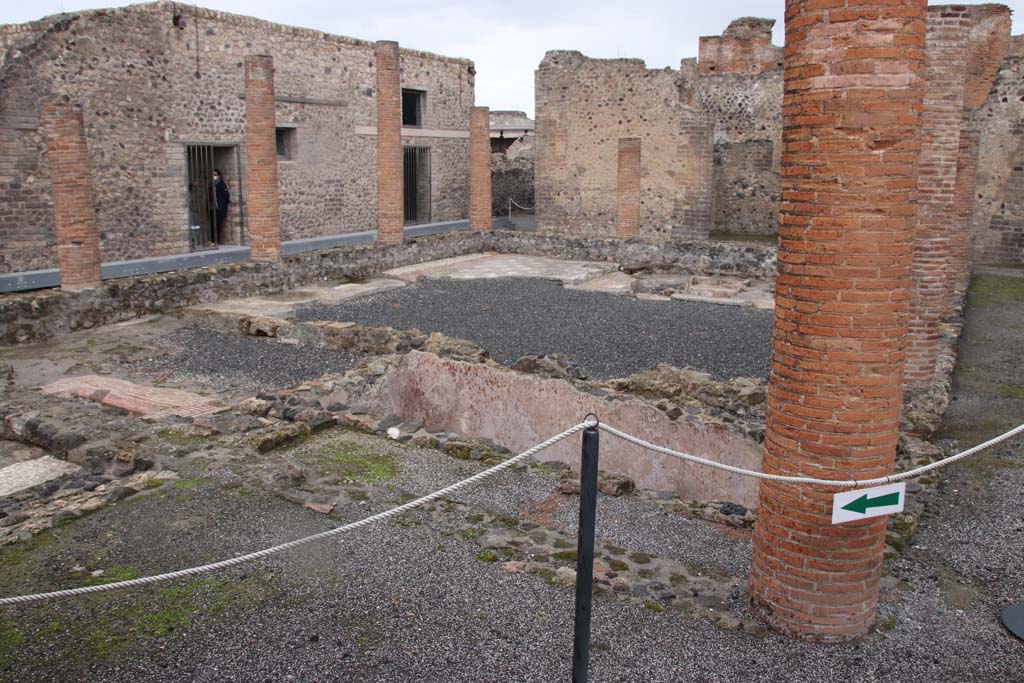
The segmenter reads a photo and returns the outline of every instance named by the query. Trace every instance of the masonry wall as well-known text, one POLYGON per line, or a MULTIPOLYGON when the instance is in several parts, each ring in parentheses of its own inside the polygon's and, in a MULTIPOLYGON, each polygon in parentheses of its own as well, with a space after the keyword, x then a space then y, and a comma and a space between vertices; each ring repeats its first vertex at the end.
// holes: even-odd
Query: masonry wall
POLYGON ((682 98, 679 72, 670 69, 648 70, 641 60, 600 60, 588 58, 578 52, 548 51, 536 74, 536 195, 538 224, 543 230, 574 235, 609 236, 614 234, 615 198, 618 141, 619 137, 641 138, 643 163, 641 187, 641 239, 681 238, 702 239, 708 235, 712 206, 712 127, 706 116, 682 98))
POLYGON ((994 84, 984 104, 971 114, 967 122, 979 132, 980 142, 974 212, 972 217, 973 251, 975 259, 980 262, 1014 264, 1024 264, 1024 219, 1021 212, 1024 205, 1024 139, 1024 35, 1011 38, 1010 46, 995 79, 994 84))
MULTIPOLYGON (((278 163, 283 240, 375 229, 375 165, 375 74, 372 43, 166 2, 47 18, 29 25, 0 26, 0 273, 55 267, 48 167, 38 122, 42 102, 64 100, 82 104, 93 167, 103 261, 187 252, 188 248, 185 144, 238 146, 245 165, 243 60, 248 54, 269 54, 274 58, 277 124, 297 129, 293 157, 278 163), (175 8, 183 14, 184 29, 173 25, 175 8)), ((402 50, 403 86, 426 90, 423 127, 403 142, 431 147, 431 216, 434 221, 465 218, 468 208, 466 196, 469 110, 474 100, 473 68, 470 61, 402 50)), ((237 220, 246 191, 229 175, 233 202, 231 214, 237 220)))

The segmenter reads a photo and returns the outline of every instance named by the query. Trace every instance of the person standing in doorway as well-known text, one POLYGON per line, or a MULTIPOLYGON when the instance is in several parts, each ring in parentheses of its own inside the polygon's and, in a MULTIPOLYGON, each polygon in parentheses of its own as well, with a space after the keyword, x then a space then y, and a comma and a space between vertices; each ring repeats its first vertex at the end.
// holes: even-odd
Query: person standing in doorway
POLYGON ((213 244, 221 244, 224 236, 223 229, 230 203, 230 192, 219 169, 214 169, 213 176, 213 185, 215 205, 215 226, 212 238, 213 244))

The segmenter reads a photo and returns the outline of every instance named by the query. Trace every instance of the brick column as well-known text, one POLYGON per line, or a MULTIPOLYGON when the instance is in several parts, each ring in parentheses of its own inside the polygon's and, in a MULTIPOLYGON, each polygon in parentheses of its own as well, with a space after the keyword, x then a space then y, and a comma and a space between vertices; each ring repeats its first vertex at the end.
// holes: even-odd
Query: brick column
POLYGON ((74 290, 95 287, 102 282, 99 240, 96 218, 92 166, 88 155, 83 116, 69 104, 43 104, 42 109, 42 120, 48 153, 54 220, 61 288, 74 290))
POLYGON ((276 140, 276 123, 274 99, 274 71, 272 57, 267 55, 257 55, 245 57, 246 128, 245 133, 247 153, 245 176, 248 195, 247 203, 250 251, 250 259, 254 261, 279 261, 281 256, 280 216, 276 140))
POLYGON ((387 243, 402 243, 404 236, 403 169, 403 156, 401 140, 401 97, 399 44, 393 41, 378 41, 375 46, 377 85, 377 188, 378 240, 387 243))
POLYGON ((491 178, 491 160, 489 118, 489 107, 472 107, 470 121, 469 162, 469 221, 471 230, 488 231, 492 229, 493 204, 491 178))
MULTIPOLYGON (((784 87, 784 120, 777 290, 763 468, 766 472, 827 478, 873 477, 892 472, 897 444, 905 341, 910 294, 922 85, 925 0, 876 0, 854 1, 787 0, 784 87)), ((808 640, 839 641, 862 636, 875 619, 887 519, 883 517, 833 526, 831 520, 832 489, 761 482, 750 579, 751 602, 777 630, 808 640)))
POLYGON ((639 237, 641 216, 640 204, 641 182, 641 138, 618 138, 616 236, 622 239, 639 237))
POLYGON ((972 223, 975 200, 976 180, 980 138, 979 133, 965 125, 960 131, 958 155, 956 167, 956 182, 954 202, 956 213, 955 221, 951 226, 949 260, 948 258, 947 286, 952 291, 947 298, 951 306, 947 314, 952 312, 952 306, 966 290, 971 277, 972 223))

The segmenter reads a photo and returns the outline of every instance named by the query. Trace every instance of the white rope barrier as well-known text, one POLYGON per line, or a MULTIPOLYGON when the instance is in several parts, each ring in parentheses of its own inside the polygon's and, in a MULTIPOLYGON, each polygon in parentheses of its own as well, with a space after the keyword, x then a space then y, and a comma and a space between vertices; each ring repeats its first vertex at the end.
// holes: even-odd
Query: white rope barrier
POLYGON ((526 207, 521 205, 516 202, 510 197, 508 200, 508 220, 511 225, 512 221, 512 209, 513 205, 525 211, 533 211, 537 207, 526 207))
MULTIPOLYGON (((790 476, 770 474, 733 466, 652 444, 600 422, 598 428, 612 435, 645 449, 743 476, 772 481, 797 484, 812 484, 838 488, 860 488, 880 485, 913 478, 930 471, 953 463, 1004 441, 1024 432, 1023 424, 981 444, 951 456, 911 470, 886 476, 862 480, 840 480, 790 476)), ((586 427, 594 423, 585 423, 586 427)))
POLYGON ((11 597, 0 598, 0 605, 17 604, 148 585, 228 568, 313 542, 322 540, 384 520, 414 509, 488 478, 528 458, 578 432, 588 425, 580 423, 522 453, 464 480, 399 506, 349 524, 258 551, 214 563, 157 575, 106 584, 11 597))

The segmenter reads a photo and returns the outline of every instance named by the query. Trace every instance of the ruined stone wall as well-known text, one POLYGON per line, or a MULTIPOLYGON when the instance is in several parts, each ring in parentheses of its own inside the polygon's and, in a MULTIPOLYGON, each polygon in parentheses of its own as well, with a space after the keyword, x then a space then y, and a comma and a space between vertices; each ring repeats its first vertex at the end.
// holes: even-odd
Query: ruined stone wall
POLYGON ((648 70, 641 60, 597 60, 569 50, 548 52, 536 73, 537 138, 536 193, 538 223, 543 230, 579 235, 606 236, 614 234, 615 198, 618 138, 633 137, 641 139, 641 238, 650 239, 677 237, 703 238, 708 235, 712 205, 711 175, 712 155, 712 126, 704 115, 682 98, 679 72, 670 69, 648 70))
POLYGON ((714 185, 715 197, 712 230, 723 233, 776 234, 778 227, 778 206, 780 195, 780 167, 782 132, 782 49, 771 44, 773 20, 745 18, 732 22, 721 37, 702 37, 692 88, 696 102, 714 124, 714 185))
MULTIPOLYGON (((375 167, 375 69, 372 43, 274 24, 252 18, 163 3, 53 17, 25 27, 4 27, 0 46, 17 43, 19 50, 7 52, 0 73, 0 207, 0 273, 52 267, 53 230, 46 160, 38 127, 38 109, 45 100, 66 99, 82 105, 93 165, 103 260, 108 261, 188 251, 185 144, 240 146, 244 165, 244 57, 265 53, 274 57, 277 124, 297 128, 292 159, 279 162, 283 240, 374 229, 376 177, 366 171, 375 167), (183 13, 184 29, 172 21, 176 9, 183 13)), ((403 86, 426 90, 423 133, 407 141, 431 147, 432 220, 452 220, 466 216, 467 141, 464 137, 475 92, 471 62, 411 51, 402 51, 403 86), (436 130, 457 132, 440 136, 436 130)), ((238 215, 246 189, 232 186, 233 214, 238 215)))
POLYGON ((975 259, 980 262, 1018 264, 1024 263, 1024 146, 1024 36, 1015 36, 996 76, 995 82, 984 104, 971 114, 967 123, 980 132, 976 202, 972 223, 975 259))

